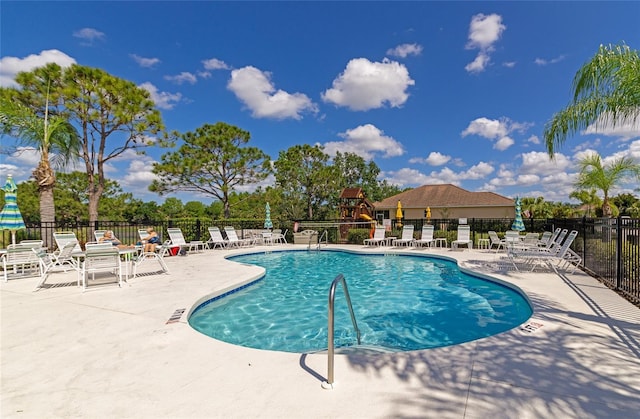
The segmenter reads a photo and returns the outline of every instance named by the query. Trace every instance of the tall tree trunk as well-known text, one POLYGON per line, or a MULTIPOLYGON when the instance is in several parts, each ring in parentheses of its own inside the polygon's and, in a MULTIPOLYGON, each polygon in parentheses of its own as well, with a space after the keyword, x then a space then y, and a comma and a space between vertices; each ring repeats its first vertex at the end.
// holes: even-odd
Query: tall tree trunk
POLYGON ((98 220, 99 213, 98 212, 98 206, 102 192, 99 188, 91 188, 88 195, 89 203, 88 201, 89 219, 90 225, 93 226, 98 220))
POLYGON ((42 151, 41 159, 33 174, 38 186, 40 205, 40 221, 41 237, 44 242, 45 247, 53 249, 53 233, 55 225, 55 205, 53 191, 55 184, 55 174, 50 165, 48 158, 48 152, 42 151))

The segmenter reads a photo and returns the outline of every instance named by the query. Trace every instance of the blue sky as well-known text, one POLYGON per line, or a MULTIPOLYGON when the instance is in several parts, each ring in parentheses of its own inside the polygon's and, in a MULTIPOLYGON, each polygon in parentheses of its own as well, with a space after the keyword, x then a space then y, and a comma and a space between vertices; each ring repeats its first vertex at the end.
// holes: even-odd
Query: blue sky
MULTIPOLYGON (((0 86, 12 86, 15 74, 51 62, 97 67, 149 90, 169 130, 192 131, 206 123, 226 122, 251 132, 251 144, 277 159, 279 152, 297 144, 322 144, 327 152, 350 151, 372 160, 382 169, 381 178, 403 187, 450 182, 471 191, 491 191, 507 196, 542 196, 547 200, 568 202, 576 173, 575 163, 584 153, 597 151, 605 160, 626 154, 640 162, 640 126, 590 128, 568 140, 551 162, 541 138, 545 123, 571 100, 571 82, 578 68, 594 55, 600 44, 624 42, 634 49, 640 48, 640 2, 114 2, 1 2, 0 86)), ((120 182, 124 189, 145 200, 163 200, 146 190, 153 177, 149 169, 164 151, 152 148, 144 158, 128 153, 108 168, 107 176, 120 182)), ((0 155, 0 178, 11 172, 18 182, 29 178, 39 156, 25 149, 17 155, 0 155)), ((639 185, 633 180, 612 193, 631 192, 639 185)), ((178 194, 179 199, 211 202, 211 198, 178 194)), ((2 138, 2 148, 12 146, 12 139, 2 138)))

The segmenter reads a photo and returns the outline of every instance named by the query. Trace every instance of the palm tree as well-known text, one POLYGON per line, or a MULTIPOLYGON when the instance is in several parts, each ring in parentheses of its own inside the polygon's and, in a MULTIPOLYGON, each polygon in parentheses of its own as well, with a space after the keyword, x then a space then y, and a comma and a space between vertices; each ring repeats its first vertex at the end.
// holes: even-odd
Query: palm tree
POLYGON ((586 216, 591 218, 591 213, 594 208, 602 205, 602 201, 597 195, 595 187, 588 190, 577 190, 570 193, 569 197, 574 198, 580 201, 581 205, 586 206, 586 216))
POLYGON ((521 199, 521 207, 527 217, 531 219, 536 218, 551 218, 553 214, 552 208, 550 203, 545 201, 543 197, 525 197, 521 199))
POLYGON ((574 77, 573 84, 574 95, 573 100, 566 108, 557 113, 553 117, 546 125, 543 134, 549 155, 553 157, 555 148, 563 144, 567 137, 589 126, 594 123, 614 126, 626 123, 635 123, 640 115, 640 56, 637 50, 631 50, 627 45, 605 46, 601 45, 596 55, 579 70, 574 77))
POLYGON ((601 158, 597 153, 593 153, 584 157, 578 162, 580 169, 576 186, 582 189, 596 188, 602 191, 604 196, 602 203, 603 217, 611 217, 612 211, 609 201, 609 192, 628 175, 632 175, 640 177, 640 165, 636 164, 634 160, 628 157, 620 157, 604 165, 601 158))
POLYGON ((80 140, 76 130, 67 120, 59 116, 50 116, 46 104, 44 119, 31 108, 22 104, 15 99, 12 89, 1 89, 0 94, 0 132, 20 140, 23 144, 33 146, 38 149, 40 156, 40 162, 32 174, 37 184, 40 198, 40 221, 44 223, 55 223, 55 207, 53 193, 56 178, 53 167, 64 167, 78 157, 78 152, 80 148, 80 140))

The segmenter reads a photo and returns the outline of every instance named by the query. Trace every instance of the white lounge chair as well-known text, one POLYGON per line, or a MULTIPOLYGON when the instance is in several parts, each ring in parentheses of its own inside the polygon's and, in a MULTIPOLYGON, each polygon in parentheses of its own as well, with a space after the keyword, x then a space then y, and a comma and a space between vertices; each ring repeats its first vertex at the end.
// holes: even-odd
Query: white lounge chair
POLYGON ((545 246, 553 236, 553 232, 548 231, 544 231, 542 235, 538 241, 538 245, 541 246, 545 246))
POLYGON ((436 241, 433 236, 434 234, 434 225, 423 225, 421 235, 421 237, 414 242, 416 247, 422 247, 423 245, 427 247, 431 247, 435 245, 436 241))
POLYGON ((376 225, 375 227, 374 234, 373 238, 365 239, 363 243, 364 243, 365 246, 379 246, 385 243, 386 243, 387 240, 385 236, 385 228, 384 226, 376 225))
POLYGON ((557 268, 568 262, 566 255, 570 247, 578 233, 576 230, 572 230, 561 245, 556 244, 548 248, 528 249, 509 248, 507 253, 513 264, 516 270, 518 270, 516 259, 522 259, 524 262, 532 265, 532 272, 538 264, 545 264, 558 273, 557 268))
MULTIPOLYGON (((169 269, 164 260, 164 256, 170 252, 172 248, 178 248, 180 246, 172 245, 170 240, 166 240, 164 243, 156 245, 153 252, 144 251, 144 247, 137 246, 141 253, 136 259, 133 265, 133 277, 135 278, 137 274, 137 267, 141 264, 150 259, 157 260, 164 273, 169 273, 169 269)), ((142 240, 149 235, 146 229, 137 229, 141 240, 142 240)))
POLYGON ((181 250, 191 251, 192 250, 199 251, 205 248, 205 243, 201 241, 194 241, 186 242, 183 234, 180 228, 168 228, 167 232, 173 245, 180 246, 181 250))
MULTIPOLYGON (((40 267, 40 280, 33 291, 35 291, 42 288, 48 277, 49 273, 57 267, 62 267, 66 271, 64 264, 60 265, 52 253, 48 253, 45 248, 32 248, 32 249, 39 261, 40 267)), ((63 248, 62 252, 73 250, 74 242, 70 242, 63 248)), ((74 260, 72 265, 74 269, 78 269, 77 265, 74 260)), ((79 276, 77 285, 81 285, 79 276)))
POLYGON ((214 249, 217 247, 226 248, 229 243, 228 240, 224 239, 220 230, 218 227, 207 227, 210 235, 210 239, 206 243, 208 247, 214 249))
POLYGON ((224 229, 226 235, 230 246, 241 247, 246 247, 255 244, 255 239, 239 239, 234 227, 230 226, 225 226, 224 229))
POLYGON ((79 253, 78 249, 79 247, 77 241, 68 241, 57 253, 53 252, 50 256, 55 266, 61 267, 66 270, 66 266, 67 266, 78 271, 79 267, 77 261, 74 257, 74 253, 79 253))
POLYGON ((55 254, 59 253, 66 243, 71 242, 75 242, 76 246, 74 247, 73 252, 78 252, 78 253, 82 252, 80 245, 75 233, 71 232, 66 232, 53 232, 53 236, 57 246, 57 250, 53 253, 55 254))
POLYGON ((457 239, 452 242, 452 248, 457 249, 461 245, 466 245, 468 249, 473 249, 473 242, 471 238, 470 226, 466 225, 459 225, 457 232, 457 239))
POLYGON ((392 245, 395 246, 413 246, 415 239, 413 236, 414 230, 414 225, 404 225, 403 228, 401 238, 393 240, 392 245))

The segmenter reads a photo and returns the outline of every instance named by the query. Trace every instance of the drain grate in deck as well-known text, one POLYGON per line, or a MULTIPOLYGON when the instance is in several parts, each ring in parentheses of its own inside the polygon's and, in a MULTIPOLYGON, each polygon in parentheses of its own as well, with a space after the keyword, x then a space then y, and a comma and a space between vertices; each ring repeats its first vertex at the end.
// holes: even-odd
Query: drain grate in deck
POLYGON ((186 309, 182 308, 184 309, 176 309, 169 319, 166 323, 167 324, 178 322, 181 318, 182 314, 184 313, 186 309))

